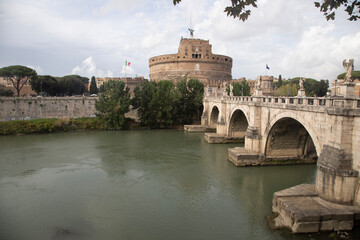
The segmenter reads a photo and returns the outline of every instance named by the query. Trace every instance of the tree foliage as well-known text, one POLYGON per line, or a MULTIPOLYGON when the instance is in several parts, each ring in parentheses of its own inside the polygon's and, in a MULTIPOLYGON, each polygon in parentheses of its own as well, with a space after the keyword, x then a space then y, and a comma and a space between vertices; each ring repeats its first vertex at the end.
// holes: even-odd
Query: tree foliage
POLYGON ((179 82, 176 86, 170 81, 149 82, 145 81, 134 89, 134 97, 132 100, 132 105, 134 109, 137 109, 139 118, 142 125, 152 128, 167 128, 177 124, 183 124, 192 123, 195 117, 200 115, 204 90, 203 84, 199 81, 191 78, 188 82, 185 80, 179 82))
MULTIPOLYGON (((320 2, 314 2, 316 7, 320 8, 320 12, 324 13, 327 20, 335 20, 335 12, 340 6, 344 6, 345 10, 348 14, 350 16, 348 20, 353 21, 357 21, 360 17, 360 2, 357 0, 323 0, 320 2)), ((246 21, 251 14, 251 10, 249 10, 249 7, 257 8, 257 0, 230 0, 231 5, 226 7, 224 11, 229 16, 235 18, 239 18, 239 20, 246 21)), ((173 4, 175 5, 181 2, 181 0, 173 0, 173 4)))
POLYGON ((349 16, 348 20, 351 21, 357 21, 360 17, 360 2, 357 0, 322 0, 320 4, 320 2, 314 2, 315 6, 320 9, 321 12, 323 12, 327 20, 334 20, 335 18, 335 12, 339 7, 344 6, 345 8, 345 12, 347 12, 349 16))
POLYGON ((57 78, 58 84, 59 95, 66 95, 70 96, 75 95, 80 95, 87 91, 86 85, 87 87, 89 80, 89 79, 85 77, 82 77, 78 75, 69 75, 59 78, 57 78))
POLYGON ((70 75, 62 77, 55 77, 47 75, 41 75, 35 78, 30 81, 32 89, 37 93, 45 92, 52 96, 77 95, 81 95, 87 91, 87 87, 89 79, 78 75, 70 75))
MULTIPOLYGON (((353 71, 351 78, 356 79, 360 79, 360 71, 353 71)), ((344 78, 346 74, 346 72, 343 73, 337 76, 337 79, 344 79, 344 78)))
POLYGON ((184 79, 178 83, 176 87, 178 94, 178 100, 176 105, 177 107, 177 122, 184 124, 189 124, 193 122, 195 118, 199 118, 201 113, 200 114, 203 103, 204 86, 199 80, 195 79, 190 79, 188 82, 184 79))
POLYGON ((24 66, 18 65, 13 65, 15 66, 10 66, 1 68, 0 71, 0 76, 3 77, 9 81, 11 81, 13 85, 17 92, 17 96, 20 96, 20 92, 23 87, 26 83, 32 79, 36 79, 37 75, 36 71, 30 68, 24 66))
MULTIPOLYGON (((327 80, 322 80, 318 81, 314 79, 310 78, 305 78, 305 80, 304 87, 306 96, 312 97, 313 96, 321 97, 325 96, 328 90, 329 86, 329 81, 327 80)), ((300 77, 296 77, 282 82, 284 83, 282 84, 294 84, 298 86, 299 86, 299 83, 300 77)))
POLYGON ((275 85, 276 89, 282 86, 283 82, 282 81, 282 77, 283 76, 279 75, 278 81, 275 85))
POLYGON ((240 83, 233 83, 233 92, 234 96, 250 96, 250 87, 247 82, 248 81, 244 80, 240 83))
POLYGON ((41 92, 45 92, 52 96, 56 95, 58 91, 58 87, 56 78, 49 75, 39 75, 37 78, 33 79, 30 81, 33 92, 34 91, 39 94, 41 92))
POLYGON ((297 96, 298 92, 298 86, 296 84, 292 83, 286 83, 288 84, 284 84, 275 91, 275 95, 280 96, 297 96))
POLYGON ((8 89, 0 89, 0 96, 3 96, 10 97, 14 95, 14 92, 12 90, 8 89))
POLYGON ((126 119, 125 115, 130 109, 130 96, 129 89, 124 82, 120 81, 109 80, 108 82, 104 83, 104 92, 95 103, 95 107, 98 112, 100 119, 104 121, 108 129, 117 130, 123 129, 126 124, 126 119))
POLYGON ((156 82, 152 82, 144 81, 139 85, 135 87, 134 92, 134 96, 131 102, 133 109, 137 109, 137 113, 139 117, 140 121, 143 126, 154 127, 156 126, 156 114, 154 110, 151 108, 153 107, 151 103, 156 91, 157 86, 156 82))
POLYGON ((90 94, 97 94, 98 92, 97 86, 96 83, 95 78, 96 77, 92 76, 90 86, 90 94))

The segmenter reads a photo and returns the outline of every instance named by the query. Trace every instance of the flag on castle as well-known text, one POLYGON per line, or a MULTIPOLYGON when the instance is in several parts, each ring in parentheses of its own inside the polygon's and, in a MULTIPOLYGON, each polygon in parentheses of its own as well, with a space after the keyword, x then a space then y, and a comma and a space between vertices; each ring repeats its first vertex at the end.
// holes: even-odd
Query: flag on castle
POLYGON ((269 66, 266 64, 266 69, 270 70, 269 66))
POLYGON ((129 63, 126 59, 125 61, 125 66, 130 66, 130 61, 129 63))

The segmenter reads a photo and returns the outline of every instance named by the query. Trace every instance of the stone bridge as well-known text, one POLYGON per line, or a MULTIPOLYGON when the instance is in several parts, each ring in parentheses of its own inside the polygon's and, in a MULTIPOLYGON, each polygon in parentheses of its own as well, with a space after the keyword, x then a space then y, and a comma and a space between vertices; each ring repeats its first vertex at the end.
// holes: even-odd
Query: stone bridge
MULTIPOLYGON (((216 129, 216 133, 206 133, 205 139, 210 142, 216 142, 219 137, 224 141, 242 138, 245 142, 243 147, 232 148, 228 150, 228 159, 238 166, 255 165, 264 165, 305 162, 317 162, 317 173, 316 182, 311 195, 332 203, 354 206, 360 206, 359 176, 360 164, 360 99, 340 97, 324 98, 292 97, 256 96, 236 97, 221 93, 211 93, 207 92, 204 98, 204 108, 201 123, 202 127, 211 127, 216 129)), ((301 225, 301 221, 289 213, 282 216, 282 221, 288 218, 287 223, 282 225, 292 228, 293 232, 307 232, 325 230, 347 229, 339 226, 339 220, 331 219, 331 224, 325 225, 319 220, 310 231, 308 223, 301 225)), ((273 202, 275 210, 281 202, 273 202)), ((294 210, 289 208, 283 212, 294 210)), ((283 211, 279 209, 275 211, 283 211)))

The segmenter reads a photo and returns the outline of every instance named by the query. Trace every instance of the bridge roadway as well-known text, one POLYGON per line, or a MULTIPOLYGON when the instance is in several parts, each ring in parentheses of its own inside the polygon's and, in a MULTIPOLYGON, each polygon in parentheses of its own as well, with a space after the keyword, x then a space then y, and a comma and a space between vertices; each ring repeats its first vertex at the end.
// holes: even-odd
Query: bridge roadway
POLYGON ((360 99, 339 97, 325 98, 291 97, 257 96, 246 96, 241 97, 229 96, 223 92, 211 93, 207 91, 203 102, 204 108, 201 123, 202 127, 216 129, 216 133, 205 133, 205 139, 210 142, 226 142, 241 139, 245 141, 244 147, 233 148, 228 150, 228 159, 238 166, 317 162, 317 172, 316 183, 314 187, 298 186, 293 190, 279 192, 274 194, 273 210, 278 216, 275 220, 276 226, 291 228, 293 232, 315 232, 323 230, 349 230, 360 221, 360 186, 359 181, 360 159, 360 99), (314 204, 307 204, 311 211, 302 205, 304 198, 308 199, 315 198, 333 204, 352 208, 344 210, 348 215, 344 218, 339 212, 339 208, 333 208, 314 211, 314 204), (315 211, 315 217, 306 219, 303 216, 315 211))

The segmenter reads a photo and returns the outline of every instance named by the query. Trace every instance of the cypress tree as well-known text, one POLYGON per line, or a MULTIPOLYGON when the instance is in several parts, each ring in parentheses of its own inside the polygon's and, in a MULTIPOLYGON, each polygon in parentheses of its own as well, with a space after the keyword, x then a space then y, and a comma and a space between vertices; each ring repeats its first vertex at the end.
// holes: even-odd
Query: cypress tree
POLYGON ((92 76, 90 86, 90 94, 97 94, 98 92, 98 90, 96 84, 95 78, 96 77, 92 76))

